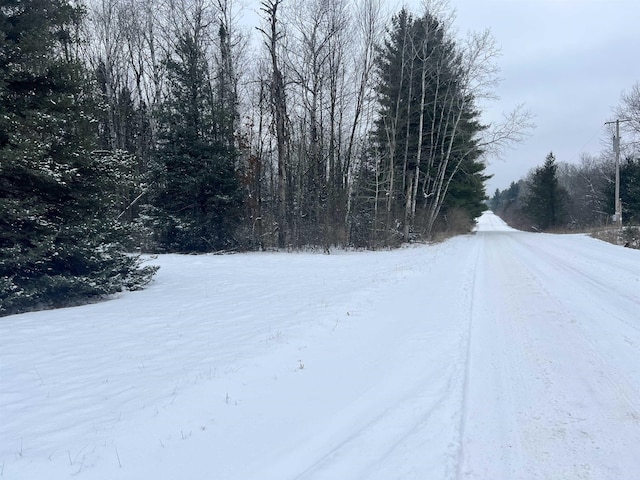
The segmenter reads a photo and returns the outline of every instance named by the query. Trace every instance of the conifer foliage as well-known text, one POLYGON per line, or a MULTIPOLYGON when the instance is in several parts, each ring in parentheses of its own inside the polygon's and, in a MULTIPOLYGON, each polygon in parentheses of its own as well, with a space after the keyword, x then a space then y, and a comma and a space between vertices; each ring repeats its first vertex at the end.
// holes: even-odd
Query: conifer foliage
MULTIPOLYGON (((622 218, 625 223, 635 225, 640 224, 640 158, 636 159, 628 157, 620 164, 620 197, 622 205, 622 218)), ((615 182, 610 182, 607 186, 605 194, 607 199, 606 204, 610 208, 614 205, 615 189, 615 182)))
POLYGON ((534 222, 537 228, 541 230, 546 230, 550 228, 560 226, 565 219, 565 213, 567 197, 567 192, 559 183, 557 175, 557 165, 555 157, 553 153, 549 153, 546 158, 545 163, 534 171, 529 183, 529 193, 525 199, 524 210, 534 222))
POLYGON ((300 3, 278 0, 261 2, 260 42, 250 42, 237 22, 236 2, 199 0, 158 2, 154 0, 0 0, 0 314, 81 302, 147 283, 154 269, 141 269, 139 257, 122 253, 126 248, 146 252, 217 252, 251 248, 286 248, 348 246, 375 248, 433 236, 437 233, 467 231, 484 206, 484 154, 516 137, 523 124, 508 125, 496 133, 480 123, 479 100, 491 97, 493 44, 482 36, 458 43, 448 21, 427 6, 420 17, 402 9, 386 31, 380 1, 316 0, 300 3))
POLYGON ((0 4, 0 203, 0 316, 32 309, 74 304, 120 291, 124 288, 138 289, 149 281, 155 270, 149 267, 141 268, 139 258, 122 253, 122 229, 117 226, 108 195, 117 179, 110 167, 109 157, 93 154, 95 136, 83 68, 74 56, 77 40, 75 32, 82 19, 83 11, 64 0, 3 0, 0 4))
POLYGON ((386 39, 379 49, 377 59, 379 116, 372 132, 373 156, 376 160, 377 191, 385 192, 376 201, 379 205, 377 210, 384 213, 374 220, 373 231, 384 230, 391 235, 397 226, 403 225, 402 240, 409 240, 411 231, 416 236, 431 237, 439 221, 446 221, 447 213, 455 210, 467 219, 468 224, 482 212, 485 197, 484 182, 488 177, 483 174, 485 167, 480 158, 482 153, 477 135, 485 129, 478 121, 479 113, 475 107, 474 91, 470 88, 470 70, 469 59, 456 44, 438 18, 427 11, 420 17, 415 17, 403 8, 394 18, 386 39))
MULTIPOLYGON (((205 56, 206 38, 201 17, 196 14, 191 30, 181 32, 172 56, 166 61, 170 91, 163 107, 161 118, 161 139, 156 156, 154 173, 156 189, 152 194, 159 247, 165 251, 198 252, 221 250, 235 245, 234 231, 239 219, 241 192, 235 171, 234 161, 237 155, 234 147, 231 106, 226 102, 227 90, 223 84, 216 92, 209 78, 209 69, 205 56)), ((221 27, 220 32, 223 42, 225 33, 221 27)))

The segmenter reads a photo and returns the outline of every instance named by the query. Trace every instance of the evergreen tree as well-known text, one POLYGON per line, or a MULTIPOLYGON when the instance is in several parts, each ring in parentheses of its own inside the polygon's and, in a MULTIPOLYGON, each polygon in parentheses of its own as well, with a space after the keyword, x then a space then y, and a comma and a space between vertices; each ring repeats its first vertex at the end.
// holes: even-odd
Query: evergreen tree
POLYGON ((503 207, 503 203, 504 201, 503 196, 503 192, 502 192, 497 188, 494 193, 494 194, 489 201, 489 207, 494 213, 498 213, 503 207))
POLYGON ((479 217, 487 208, 486 199, 485 182, 492 177, 484 174, 485 167, 484 163, 470 159, 472 158, 465 158, 462 162, 458 172, 455 174, 442 208, 443 215, 447 215, 451 211, 456 210, 464 214, 469 222, 479 217))
POLYGON ((559 185, 557 174, 557 167, 556 160, 553 153, 549 153, 543 166, 537 168, 533 173, 529 183, 529 192, 524 203, 524 211, 534 222, 538 229, 544 230, 561 225, 565 218, 565 206, 567 199, 567 191, 559 185))
POLYGON ((124 287, 135 290, 148 282, 155 268, 139 269, 139 259, 122 253, 120 230, 114 220, 108 194, 117 180, 108 159, 92 154, 95 138, 85 90, 85 71, 73 55, 77 40, 73 33, 83 17, 83 11, 64 0, 2 0, 0 11, 0 160, 0 316, 40 308, 64 306, 118 292, 124 287))
POLYGON ((236 107, 224 104, 216 95, 209 78, 209 70, 205 55, 205 45, 202 25, 195 23, 193 32, 183 31, 179 37, 174 58, 168 59, 167 68, 170 91, 169 97, 163 106, 161 121, 161 140, 154 169, 157 188, 155 193, 153 213, 160 248, 168 251, 201 252, 225 249, 235 246, 234 232, 239 220, 241 192, 235 169, 236 150, 234 144, 232 128, 227 122, 233 121, 235 115, 229 115, 229 110, 236 107))
POLYGON ((464 74, 460 67, 461 57, 455 44, 448 36, 442 23, 428 11, 421 17, 415 18, 403 8, 393 19, 387 38, 379 49, 377 58, 379 115, 372 134, 375 156, 380 159, 383 196, 379 197, 383 204, 379 209, 386 212, 387 229, 404 222, 405 240, 410 227, 416 228, 422 218, 423 232, 427 237, 432 234, 435 219, 444 217, 453 209, 463 212, 470 221, 482 211, 485 198, 484 183, 487 178, 483 173, 485 167, 480 158, 482 152, 477 145, 477 134, 485 128, 478 122, 479 113, 474 109, 474 98, 462 87, 464 74))
POLYGON ((490 208, 510 226, 519 229, 526 230, 531 228, 531 221, 524 211, 524 202, 526 197, 526 193, 527 188, 523 179, 516 182, 511 182, 508 189, 501 191, 497 190, 490 202, 490 208))
POLYGON ((480 159, 482 152, 475 144, 474 135, 484 128, 475 118, 480 114, 474 111, 467 111, 462 118, 460 130, 455 141, 450 164, 447 169, 447 176, 451 176, 452 180, 448 188, 446 196, 442 203, 441 216, 446 217, 453 209, 464 215, 470 224, 486 210, 486 181, 492 177, 485 174, 485 164, 480 159))
MULTIPOLYGON (((620 168, 620 197, 622 205, 622 217, 624 222, 628 224, 636 224, 640 223, 640 159, 634 159, 630 157, 621 163, 620 168)), ((615 191, 615 186, 612 181, 607 187, 605 193, 606 199, 606 203, 613 211, 615 191)))
POLYGON ((511 182, 511 183, 508 189, 501 191, 497 188, 494 195, 490 201, 489 205, 493 212, 502 216, 503 214, 511 212, 519 208, 518 201, 520 197, 520 182, 511 182))

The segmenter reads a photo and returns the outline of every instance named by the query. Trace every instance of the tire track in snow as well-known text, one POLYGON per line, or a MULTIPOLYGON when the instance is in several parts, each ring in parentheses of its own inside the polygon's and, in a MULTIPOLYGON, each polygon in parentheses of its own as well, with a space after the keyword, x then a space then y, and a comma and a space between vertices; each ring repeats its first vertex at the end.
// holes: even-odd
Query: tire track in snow
POLYGON ((603 311, 615 307, 616 299, 605 290, 598 292, 589 276, 572 271, 581 269, 560 255, 544 255, 548 248, 555 253, 555 239, 547 244, 544 236, 515 233, 487 235, 487 252, 492 252, 484 268, 484 297, 475 305, 478 315, 482 326, 476 325, 474 332, 486 331, 471 346, 471 391, 467 392, 471 407, 467 409, 463 446, 469 455, 462 456, 458 479, 510 478, 517 479, 570 478, 615 479, 625 477, 624 465, 640 468, 634 451, 640 438, 640 425, 637 404, 640 392, 637 374, 632 374, 636 349, 621 340, 620 330, 626 331, 633 341, 638 335, 624 321, 631 321, 629 306, 617 309, 621 322, 604 322, 588 299, 602 305, 603 311), (528 249, 528 242, 536 244, 528 249))
MULTIPOLYGON (((506 319, 496 313, 492 300, 492 289, 499 289, 491 275, 495 272, 506 272, 510 270, 499 263, 501 257, 495 258, 495 240, 505 235, 481 232, 477 236, 482 245, 477 266, 470 338, 465 410, 463 420, 464 430, 461 436, 461 454, 457 462, 456 479, 514 479, 512 465, 522 463, 520 441, 514 434, 518 431, 515 420, 518 395, 514 388, 514 378, 517 384, 523 384, 522 375, 514 366, 522 363, 518 358, 523 352, 519 349, 513 349, 513 345, 522 343, 521 332, 514 328, 511 317, 506 319), (482 449, 496 456, 490 465, 480 464, 481 472, 477 472, 478 455, 476 443, 480 434, 482 449), (507 354, 510 361, 504 361, 507 354)), ((482 453, 481 457, 490 456, 482 453)))
POLYGON ((441 386, 441 395, 433 397, 423 395, 423 391, 433 389, 440 379, 434 377, 423 380, 413 391, 403 395, 401 399, 388 405, 339 442, 335 444, 311 465, 294 477, 299 480, 317 478, 360 478, 364 479, 381 478, 380 473, 385 467, 387 460, 413 439, 423 442, 426 449, 429 444, 422 437, 426 428, 442 407, 443 403, 449 398, 451 392, 448 386, 441 386), (364 452, 376 448, 376 457, 358 472, 357 477, 343 476, 348 468, 343 465, 349 462, 350 452, 364 452), (371 443, 382 437, 388 438, 382 450, 371 443))
POLYGON ((524 445, 543 458, 528 458, 526 462, 533 478, 541 478, 553 471, 561 471, 570 477, 607 479, 622 478, 623 472, 609 459, 605 460, 597 450, 605 447, 624 455, 625 448, 613 447, 616 442, 610 431, 603 430, 602 425, 590 418, 589 410, 597 406, 599 416, 606 418, 608 423, 618 424, 617 429, 629 431, 628 427, 616 412, 621 405, 626 405, 624 416, 636 422, 640 419, 638 405, 632 398, 638 398, 640 393, 632 387, 624 372, 604 359, 599 348, 579 326, 576 315, 538 276, 531 275, 535 287, 546 299, 546 307, 552 306, 552 313, 545 313, 545 331, 535 335, 532 328, 528 335, 527 354, 536 365, 544 381, 544 389, 537 405, 546 409, 548 413, 536 416, 525 415, 529 422, 524 425, 520 433, 524 445), (543 336, 565 339, 562 353, 557 347, 552 349, 543 336), (575 459, 573 465, 567 465, 566 458, 575 459))
POLYGON ((485 235, 477 235, 475 245, 476 250, 473 268, 470 272, 471 280, 470 279, 471 291, 468 299, 469 307, 468 324, 466 334, 466 347, 464 350, 466 356, 463 360, 464 368, 462 375, 461 404, 460 416, 458 429, 458 440, 457 453, 455 465, 455 478, 458 479, 462 478, 462 466, 464 462, 464 439, 466 426, 468 407, 468 402, 469 380, 471 365, 471 348, 473 339, 474 313, 475 313, 476 297, 478 290, 478 271, 482 266, 481 257, 484 249, 485 235))
MULTIPOLYGON (((609 373, 612 368, 611 361, 604 358, 602 350, 581 324, 586 320, 580 320, 580 315, 584 318, 587 312, 578 312, 568 299, 559 298, 549 285, 550 279, 543 280, 546 276, 544 266, 538 264, 529 266, 532 272, 536 272, 535 276, 530 276, 536 286, 555 306, 555 310, 565 316, 559 326, 576 330, 572 335, 566 335, 572 339, 573 343, 594 367, 599 379, 603 379, 609 387, 616 392, 619 399, 628 405, 631 411, 630 416, 640 421, 640 391, 632 388, 632 383, 624 372, 616 370, 616 379, 609 373)), ((600 280, 595 280, 582 269, 563 261, 563 257, 554 252, 554 254, 548 254, 548 263, 553 263, 556 270, 561 270, 574 279, 578 278, 581 282, 575 284, 573 290, 580 292, 584 290, 584 294, 579 295, 582 304, 584 298, 596 298, 599 292, 601 297, 615 299, 615 302, 608 301, 605 308, 601 305, 602 310, 609 312, 609 319, 614 319, 636 331, 640 331, 639 324, 630 322, 622 314, 612 315, 611 312, 617 310, 618 304, 621 300, 616 291, 615 287, 600 280), (600 293, 605 291, 606 295, 600 293)), ((640 300, 629 295, 623 295, 624 301, 629 301, 632 305, 620 311, 630 311, 635 307, 640 313, 640 300)))
MULTIPOLYGON (((532 237, 525 235, 513 235, 513 240, 517 242, 519 250, 524 254, 528 251, 534 251, 542 258, 546 259, 545 265, 553 264, 553 270, 562 270, 571 278, 580 280, 580 288, 585 290, 585 298, 594 298, 601 296, 608 298, 615 298, 616 302, 607 302, 606 308, 600 306, 601 311, 605 311, 610 315, 616 311, 616 319, 637 332, 640 332, 640 321, 636 318, 634 322, 626 318, 625 313, 634 309, 640 310, 640 261, 630 262, 623 264, 617 261, 610 264, 599 258, 593 257, 589 258, 581 251, 577 253, 567 247, 567 242, 556 244, 563 239, 550 236, 542 237, 551 241, 542 243, 547 248, 542 248, 539 242, 530 241, 532 237), (605 281, 600 273, 612 270, 619 272, 620 281, 615 284, 605 281)), ((546 271, 542 269, 540 264, 531 264, 540 277, 548 277, 546 271)), ((621 252, 630 254, 630 260, 638 252, 627 250, 621 252)), ((573 241, 570 245, 576 245, 573 241)))
POLYGON ((380 299, 371 308, 379 312, 381 305, 393 298, 395 304, 403 306, 400 312, 396 310, 397 329, 406 330, 388 337, 393 343, 387 343, 381 354, 383 361, 375 360, 374 365, 385 365, 378 382, 369 393, 354 402, 347 403, 342 411, 330 418, 330 424, 291 454, 287 454, 267 472, 260 472, 261 478, 278 478, 276 472, 280 472, 280 478, 312 479, 319 478, 379 479, 402 478, 455 478, 460 446, 466 366, 476 269, 480 249, 475 238, 468 237, 456 240, 457 246, 439 246, 448 251, 441 261, 423 262, 419 255, 416 259, 424 273, 396 286, 399 291, 380 299), (294 473, 282 476, 283 463, 306 465, 294 473), (422 309, 422 302, 430 308, 415 320, 409 319, 422 309), (418 337, 431 331, 426 341, 418 337), (423 289, 425 285, 430 293, 425 299, 423 289), (445 279, 441 276, 445 271, 452 274, 445 279), (435 316, 426 312, 439 312, 435 316))
MULTIPOLYGON (((531 278, 548 299, 554 303, 557 312, 563 312, 566 318, 562 325, 577 330, 571 337, 584 356, 589 359, 608 386, 618 393, 620 399, 628 405, 631 411, 630 416, 640 421, 640 390, 634 390, 631 386, 634 382, 623 372, 616 370, 616 380, 609 372, 612 367, 612 351, 605 351, 597 342, 598 337, 610 337, 611 331, 622 332, 627 331, 630 336, 640 331, 640 320, 630 318, 624 313, 635 310, 640 312, 640 294, 622 291, 621 285, 633 285, 633 278, 627 278, 618 285, 609 284, 593 273, 604 268, 602 260, 597 259, 600 264, 594 265, 593 261, 589 262, 590 270, 582 261, 579 266, 566 260, 571 257, 571 252, 558 248, 541 250, 534 242, 524 242, 522 237, 516 238, 523 254, 527 249, 534 250, 544 259, 544 263, 531 264, 527 267, 536 274, 531 278), (552 263, 554 271, 560 270, 575 280, 571 295, 566 298, 559 297, 555 292, 561 287, 553 277, 548 274, 552 263), (598 308, 606 315, 607 321, 606 329, 600 322, 586 322, 593 316, 594 304, 583 299, 599 299, 598 308), (612 320, 619 322, 616 329, 611 324, 612 320), (587 329, 597 328, 597 336, 587 329)), ((634 349, 636 355, 639 350, 638 345, 627 341, 626 345, 621 343, 623 347, 634 349)), ((618 357, 621 353, 617 347, 613 356, 618 357)), ((635 278, 640 278, 640 273, 636 271, 635 278)), ((627 262, 624 272, 631 266, 627 262)), ((624 334, 623 339, 630 338, 624 334)))

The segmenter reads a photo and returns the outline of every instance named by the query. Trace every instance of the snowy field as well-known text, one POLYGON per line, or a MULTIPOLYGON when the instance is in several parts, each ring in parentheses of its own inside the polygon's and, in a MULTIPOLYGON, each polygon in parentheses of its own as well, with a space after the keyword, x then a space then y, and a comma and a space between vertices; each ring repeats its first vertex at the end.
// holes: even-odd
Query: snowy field
POLYGON ((221 256, 161 256, 153 261, 162 266, 151 287, 98 304, 0 318, 0 479, 261 480, 318 479, 415 480, 640 479, 640 251, 613 246, 581 235, 544 235, 512 231, 491 213, 483 214, 476 233, 439 244, 381 252, 317 254, 262 253, 221 256))

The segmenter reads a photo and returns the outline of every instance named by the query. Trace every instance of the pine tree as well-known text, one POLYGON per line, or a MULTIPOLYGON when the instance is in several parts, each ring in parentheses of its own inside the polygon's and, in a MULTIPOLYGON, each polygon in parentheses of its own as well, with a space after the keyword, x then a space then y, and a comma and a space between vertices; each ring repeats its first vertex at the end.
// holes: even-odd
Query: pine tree
POLYGON ((448 188, 446 196, 442 203, 441 215, 445 221, 445 226, 448 222, 447 218, 454 212, 463 216, 468 226, 486 210, 486 181, 492 177, 484 173, 486 166, 480 158, 482 152, 476 145, 473 136, 484 128, 475 118, 480 114, 474 111, 470 111, 463 115, 460 129, 454 144, 451 162, 447 169, 447 176, 451 175, 452 180, 448 188))
POLYGON ((462 58, 455 43, 448 36, 444 25, 428 11, 421 17, 415 18, 403 8, 393 19, 388 35, 377 56, 379 114, 372 136, 376 156, 381 159, 383 193, 380 197, 384 203, 381 209, 386 211, 386 229, 404 222, 405 241, 410 229, 422 224, 422 233, 431 236, 436 219, 444 217, 454 208, 468 216, 469 223, 482 209, 485 198, 484 183, 487 178, 483 173, 485 166, 479 159, 482 152, 477 146, 476 135, 485 128, 478 121, 479 113, 475 110, 473 97, 463 86, 465 73, 461 67, 462 58))
MULTIPOLYGON (((635 159, 628 157, 620 164, 620 197, 622 205, 622 216, 624 223, 631 224, 636 224, 640 223, 640 159, 635 159)), ((605 190, 606 204, 612 211, 614 205, 615 187, 612 181, 605 190)))
POLYGON ((78 303, 120 291, 123 287, 134 289, 147 283, 156 269, 150 268, 139 269, 139 258, 122 253, 120 230, 112 218, 113 208, 105 191, 110 191, 116 179, 107 159, 92 154, 95 137, 89 110, 86 104, 85 73, 81 65, 72 55, 77 41, 73 33, 83 16, 83 11, 64 0, 3 0, 0 17, 0 146, 0 316, 40 308, 55 307, 78 303))
POLYGON ((470 222, 477 218, 487 209, 486 200, 485 182, 492 177, 484 174, 485 166, 482 162, 474 160, 471 158, 465 158, 462 162, 458 172, 455 174, 442 208, 442 214, 446 216, 451 212, 456 211, 464 215, 467 221, 470 222))
POLYGON ((518 201, 520 197, 520 183, 512 182, 511 183, 508 189, 501 191, 497 188, 491 200, 489 205, 493 212, 499 215, 503 215, 504 213, 511 212, 518 209, 518 201))
POLYGON ((209 68, 205 55, 203 24, 195 22, 192 31, 184 31, 179 36, 174 57, 168 60, 167 66, 170 94, 164 105, 161 120, 161 140, 154 168, 156 188, 153 201, 154 207, 152 211, 159 234, 159 247, 166 251, 195 252, 213 251, 235 247, 234 235, 239 219, 241 200, 240 184, 235 171, 236 150, 234 146, 232 126, 227 123, 236 117, 228 111, 236 107, 224 104, 223 99, 218 99, 210 81, 209 68))
POLYGON ((524 211, 534 222, 536 227, 541 230, 544 230, 561 225, 565 218, 565 204, 567 200, 567 191, 559 185, 557 174, 557 166, 555 157, 553 153, 549 153, 543 165, 535 170, 529 182, 529 192, 524 203, 524 211))

